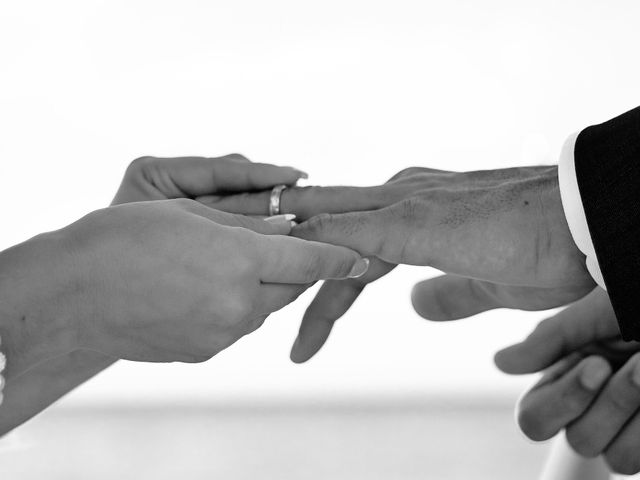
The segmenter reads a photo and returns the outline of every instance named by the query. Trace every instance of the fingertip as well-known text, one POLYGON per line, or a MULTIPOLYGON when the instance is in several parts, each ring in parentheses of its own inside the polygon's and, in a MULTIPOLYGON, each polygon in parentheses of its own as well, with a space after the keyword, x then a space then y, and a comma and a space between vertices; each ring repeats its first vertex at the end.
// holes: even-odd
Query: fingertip
POLYGON ((304 363, 311 359, 315 354, 318 350, 309 349, 308 346, 305 346, 303 341, 299 335, 295 341, 292 347, 290 354, 290 358, 293 363, 300 364, 304 363))
POLYGON ((437 302, 432 301, 432 290, 428 280, 416 283, 411 290, 410 297, 413 308, 418 315, 427 320, 434 321, 443 321, 448 319, 437 306, 437 302))
POLYGON ((290 186, 295 185, 297 181, 304 179, 308 179, 309 177, 308 173, 293 167, 287 166, 277 167, 282 173, 282 182, 290 186))
POLYGON ((302 355, 301 357, 300 353, 300 348, 299 346, 300 342, 300 338, 301 337, 297 336, 292 346, 290 353, 290 360, 294 363, 298 363, 296 364, 303 363, 302 355))
POLYGON ((495 353, 494 358, 494 362, 497 368, 504 373, 514 375, 519 375, 533 373, 539 370, 527 364, 526 359, 523 363, 522 343, 518 343, 505 348, 495 353))
POLYGON ((298 179, 305 179, 305 180, 309 178, 309 174, 307 172, 293 168, 298 177, 298 179))

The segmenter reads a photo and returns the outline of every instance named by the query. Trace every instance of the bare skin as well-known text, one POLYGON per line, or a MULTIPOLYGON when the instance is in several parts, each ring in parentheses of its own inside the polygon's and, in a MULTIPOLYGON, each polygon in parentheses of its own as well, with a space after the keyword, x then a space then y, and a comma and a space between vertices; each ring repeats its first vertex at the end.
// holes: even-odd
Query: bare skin
MULTIPOLYGON (((238 305, 237 311, 223 314, 226 319, 243 317, 250 319, 239 329, 230 324, 228 334, 219 331, 208 337, 213 340, 203 349, 187 342, 182 354, 175 344, 168 350, 161 342, 172 338, 171 331, 166 329, 153 337, 161 341, 148 345, 147 351, 138 345, 131 349, 129 334, 123 335, 120 340, 104 342, 105 335, 89 334, 86 328, 79 334, 62 336, 71 338, 58 349, 22 356, 10 351, 10 365, 4 405, 0 412, 0 433, 6 433, 30 418, 73 389, 116 361, 117 357, 159 361, 200 361, 210 356, 261 324, 270 310, 283 305, 305 289, 313 280, 310 276, 313 271, 308 251, 302 252, 298 243, 283 245, 286 256, 295 255, 296 249, 304 258, 305 267, 300 270, 306 273, 303 284, 296 284, 294 278, 287 274, 287 285, 276 285, 272 288, 263 283, 249 289, 264 290, 263 303, 250 302, 240 299, 236 302, 228 302, 229 292, 219 292, 225 296, 225 305, 238 305), (77 349, 73 345, 82 345, 97 350, 77 349), (239 311, 254 307, 256 312, 239 311), (82 343, 73 342, 73 337, 82 339, 82 343)), ((132 163, 114 200, 114 204, 125 202, 168 199, 218 191, 236 192, 245 190, 262 189, 281 183, 292 184, 304 174, 292 168, 253 164, 239 154, 217 159, 193 157, 177 159, 158 159, 146 157, 132 163)), ((253 233, 246 229, 258 230, 259 234, 286 234, 291 230, 290 222, 282 219, 272 223, 227 215, 204 208, 195 203, 177 203, 174 215, 181 214, 180 209, 190 210, 192 217, 184 220, 198 223, 214 215, 217 222, 243 228, 245 238, 250 238, 253 233)), ((111 221, 106 214, 93 214, 93 225, 87 226, 86 220, 68 229, 75 230, 74 238, 81 238, 87 244, 83 229, 89 234, 104 225, 108 231, 128 229, 127 222, 120 226, 122 215, 112 215, 111 221)), ((136 319, 125 313, 107 329, 109 335, 136 319)), ((139 217, 130 222, 136 225, 147 223, 153 216, 149 206, 143 206, 139 217)), ((106 266, 115 268, 119 277, 128 268, 125 254, 125 262, 118 266, 118 259, 108 261, 106 266)), ((181 243, 185 245, 194 241, 194 232, 175 224, 174 235, 184 229, 191 234, 181 243)), ((235 235, 239 230, 230 229, 234 251, 242 250, 235 235)), ((171 230, 166 210, 163 205, 161 227, 171 230)), ((206 284, 207 298, 211 297, 210 278, 206 284)), ((164 261, 173 256, 162 249, 164 261)), ((208 319, 202 326, 209 329, 211 315, 207 315, 208 319)), ((104 311, 99 315, 93 311, 89 318, 104 316, 104 311)), ((91 262, 101 258, 104 254, 91 256, 91 262)), ((148 236, 152 241, 158 241, 159 234, 148 236)), ((154 250, 147 241, 144 250, 154 250)), ((149 297, 145 295, 133 294, 131 298, 149 297)), ((47 271, 41 278, 51 277, 51 272, 47 271)), ((343 270, 349 266, 343 262, 339 268, 343 270)), ((116 234, 112 239, 117 243, 119 238, 116 234)), ((257 290, 247 296, 256 297, 257 290)), ((149 293, 158 288, 157 282, 149 293)), ((326 252, 326 246, 317 246, 326 252)), ((211 251, 211 243, 205 249, 211 251)), ((194 335, 203 338, 207 335, 194 335)))
POLYGON ((593 292, 556 315, 541 322, 524 341, 506 348, 496 355, 496 363, 502 371, 514 374, 532 373, 545 370, 543 377, 521 400, 518 410, 518 419, 522 431, 533 440, 546 440, 564 429, 571 447, 586 458, 602 455, 614 472, 628 475, 640 472, 640 412, 640 343, 622 341, 614 312, 605 291, 597 287, 593 292))
MULTIPOLYGON (((459 318, 493 308, 505 307, 538 310, 563 305, 587 294, 595 286, 585 267, 585 259, 572 240, 562 209, 555 167, 530 167, 458 173, 416 167, 403 170, 382 185, 370 187, 312 187, 285 189, 282 199, 283 210, 307 221, 294 228, 292 234, 301 238, 320 240, 353 248, 372 259, 371 267, 366 275, 356 280, 326 282, 305 313, 291 356, 294 361, 303 362, 314 356, 328 338, 334 322, 346 312, 368 284, 386 274, 399 264, 431 266, 450 274, 416 285, 412 299, 419 314, 432 319, 459 318), (458 292, 443 299, 441 291, 458 292)), ((240 210, 255 214, 264 214, 268 192, 221 197, 204 196, 197 199, 208 205, 232 212, 240 210)))

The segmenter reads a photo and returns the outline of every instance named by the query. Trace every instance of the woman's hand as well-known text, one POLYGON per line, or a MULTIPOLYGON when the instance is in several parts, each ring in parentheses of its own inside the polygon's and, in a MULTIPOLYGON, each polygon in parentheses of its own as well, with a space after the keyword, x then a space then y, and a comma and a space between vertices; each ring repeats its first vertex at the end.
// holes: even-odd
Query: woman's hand
MULTIPOLYGON (((283 211, 309 220, 292 230, 295 236, 347 246, 373 258, 368 275, 356 281, 325 284, 305 315, 291 358, 301 362, 311 357, 325 342, 333 324, 353 303, 366 284, 389 272, 397 264, 429 265, 454 275, 442 277, 416 286, 413 297, 417 312, 434 320, 459 318, 492 308, 505 307, 535 310, 563 305, 584 296, 595 286, 586 269, 584 257, 573 242, 562 209, 555 167, 527 167, 499 170, 457 173, 421 168, 411 168, 401 171, 383 185, 372 187, 321 187, 291 188, 284 191, 281 203, 283 211)), ((199 201, 224 210, 264 214, 268 201, 268 191, 261 194, 245 194, 223 198, 203 196, 199 201)))
POLYGON ((533 440, 547 440, 565 428, 567 438, 573 449, 583 456, 592 457, 602 454, 616 473, 633 474, 640 471, 640 412, 640 344, 636 342, 622 342, 614 313, 605 291, 597 287, 592 293, 556 315, 540 323, 527 339, 496 354, 496 362, 500 369, 511 374, 533 373, 546 369, 544 377, 521 399, 518 410, 518 421, 523 432, 533 440))
MULTIPOLYGON (((231 154, 215 158, 203 157, 188 157, 162 158, 149 156, 141 157, 133 161, 126 171, 118 191, 112 203, 118 204, 142 201, 182 198, 193 198, 204 195, 214 195, 222 199, 229 195, 245 192, 261 191, 280 184, 293 185, 301 178, 306 178, 307 174, 292 167, 283 167, 267 164, 253 163, 241 154, 231 154)), ((239 210, 234 213, 250 214, 251 212, 239 210)))
MULTIPOLYGON (((29 330, 26 324, 22 330, 35 348, 30 355, 22 355, 22 361, 12 352, 10 363, 10 373, 39 359, 47 359, 18 376, 11 375, 6 388, 3 407, 0 411, 0 436, 21 424, 76 387, 112 364, 117 358, 86 349, 77 349, 69 353, 78 343, 72 335, 64 334, 69 331, 50 317, 48 321, 29 330), (46 351, 53 353, 64 353, 54 358, 47 358, 46 351), (52 344, 57 346, 52 350, 52 344)), ((127 170, 114 202, 120 203, 167 199, 176 196, 192 197, 203 192, 224 195, 226 191, 231 193, 267 188, 282 183, 290 185, 305 174, 289 167, 281 167, 252 163, 240 155, 228 155, 220 158, 189 157, 166 159, 146 157, 135 160, 127 170)), ((57 270, 60 277, 60 265, 48 267, 50 259, 60 263, 66 259, 65 249, 51 249, 51 236, 46 235, 27 243, 29 248, 20 247, 20 251, 28 251, 27 268, 31 273, 40 271, 39 280, 43 285, 41 289, 32 284, 33 291, 41 293, 47 290, 52 271, 57 270), (38 249, 46 253, 42 256, 37 254, 38 249)), ((15 312, 6 312, 8 304, 5 300, 0 309, 6 314, 5 319, 15 321, 14 326, 20 324, 21 317, 16 316, 15 312)), ((15 343, 5 337, 3 349, 15 343)), ((281 222, 280 228, 284 231, 289 227, 281 222)), ((8 256, 0 253, 0 262, 8 256)), ((16 287, 16 278, 8 280, 16 287)), ((5 283, 0 275, 0 288, 5 283)), ((36 323, 32 317, 28 325, 36 323)), ((54 300, 47 308, 57 304, 54 300)), ((27 349, 23 348, 20 353, 26 353, 27 349)), ((23 291, 29 290, 25 284, 23 291)), ((0 329, 3 322, 0 318, 0 329)))
POLYGON ((67 342, 67 349, 86 348, 128 360, 198 362, 209 358, 260 326, 268 315, 288 304, 317 280, 362 275, 369 263, 347 248, 305 241, 286 236, 291 227, 288 221, 275 223, 219 212, 187 199, 127 204, 94 212, 62 230, 39 237, 40 250, 34 252, 28 242, 2 254, 10 258, 4 262, 6 298, 12 298, 12 321, 6 322, 11 334, 3 337, 3 345, 14 345, 8 353, 14 373, 19 373, 21 360, 20 345, 29 343, 23 336, 44 323, 67 342), (17 257, 41 259, 31 272, 17 257))

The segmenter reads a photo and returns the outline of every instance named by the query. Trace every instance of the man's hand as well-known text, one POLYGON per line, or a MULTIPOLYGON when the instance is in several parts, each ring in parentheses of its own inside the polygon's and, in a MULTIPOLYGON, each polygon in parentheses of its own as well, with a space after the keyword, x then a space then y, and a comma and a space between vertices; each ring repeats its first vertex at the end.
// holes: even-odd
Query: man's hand
MULTIPOLYGON (((310 219, 292 230, 294 236, 347 246, 373 258, 368 275, 357 281, 326 283, 306 313, 291 356, 294 361, 305 361, 316 353, 326 340, 335 321, 348 310, 366 284, 389 272, 397 264, 429 265, 454 275, 416 288, 413 299, 419 313, 449 318, 456 318, 499 306, 537 310, 563 305, 582 297, 595 286, 586 269, 584 257, 573 242, 562 209, 555 167, 529 167, 500 170, 458 173, 419 168, 402 170, 383 185, 372 187, 320 187, 292 188, 284 191, 281 204, 284 211, 296 214, 300 220, 310 219), (465 294, 466 307, 459 308, 450 302, 428 308, 443 286, 465 294)), ((224 197, 204 196, 197 200, 223 210, 265 214, 269 192, 224 197)))
POLYGON ((612 469, 617 473, 632 474, 640 471, 640 355, 640 344, 635 342, 628 343, 621 341, 616 319, 606 293, 597 287, 591 294, 554 316, 540 323, 530 336, 522 342, 503 350, 496 355, 496 362, 500 369, 508 373, 533 373, 547 368, 543 377, 521 400, 518 409, 518 421, 523 432, 533 440, 546 440, 565 428, 568 441, 574 450, 584 456, 591 457, 603 454, 612 469))

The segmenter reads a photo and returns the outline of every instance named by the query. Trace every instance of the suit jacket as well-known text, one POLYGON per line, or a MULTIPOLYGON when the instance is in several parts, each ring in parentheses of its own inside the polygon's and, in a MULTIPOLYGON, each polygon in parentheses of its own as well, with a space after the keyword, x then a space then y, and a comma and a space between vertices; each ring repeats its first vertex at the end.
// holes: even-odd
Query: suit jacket
POLYGON ((640 340, 640 107, 604 123, 586 128, 577 136, 574 153, 576 175, 589 230, 609 296, 625 340, 640 340))

